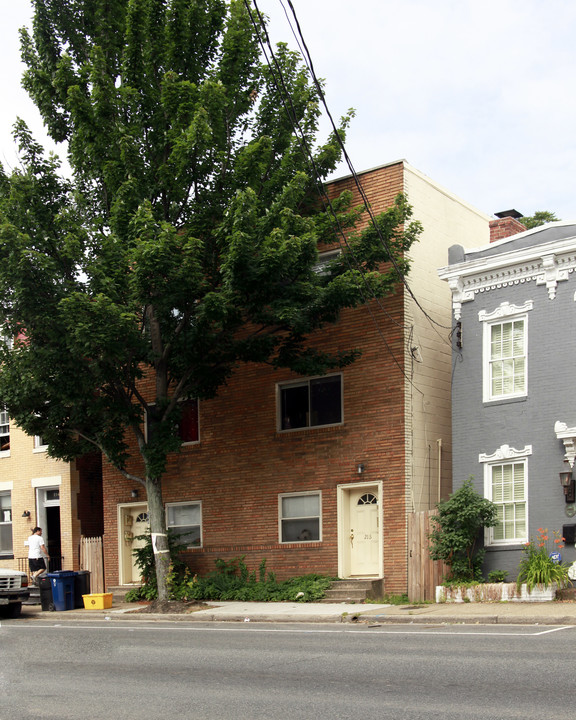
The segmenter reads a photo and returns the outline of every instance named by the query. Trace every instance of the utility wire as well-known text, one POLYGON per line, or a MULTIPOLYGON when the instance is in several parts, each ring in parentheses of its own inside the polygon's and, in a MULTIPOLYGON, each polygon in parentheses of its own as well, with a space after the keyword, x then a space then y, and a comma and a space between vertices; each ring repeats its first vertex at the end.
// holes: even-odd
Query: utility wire
MULTIPOLYGON (((286 100, 282 99, 282 104, 314 171, 316 184, 319 195, 324 203, 324 207, 328 206, 335 221, 339 233, 343 239, 353 259, 355 259, 353 251, 348 242, 333 206, 321 183, 316 182, 320 176, 310 148, 305 136, 298 123, 297 117, 290 94, 284 80, 281 69, 274 53, 262 14, 255 0, 253 1, 259 22, 255 21, 248 0, 243 0, 257 34, 260 45, 278 91, 281 87, 290 107, 286 104, 286 100), (272 59, 268 58, 268 50, 272 59), (278 75, 279 81, 276 77, 275 70, 278 75), (265 41, 261 38, 264 34, 265 41)), ((382 331, 368 303, 367 307, 378 333, 394 362, 402 374, 409 383, 414 384, 395 356, 382 331)), ((366 280, 360 268, 358 267, 364 283, 367 287, 366 280)), ((403 278, 397 267, 393 264, 398 275, 403 278)), ((362 293, 365 303, 367 298, 362 293)), ((338 137, 340 146, 342 141, 338 137)), ((386 252, 390 255, 388 247, 386 252)), ((414 385, 417 390, 421 391, 414 385)))
MULTIPOLYGON (((317 77, 309 51, 303 36, 297 16, 291 0, 287 0, 296 24, 299 37, 304 48, 303 57, 324 107, 346 162, 375 229, 378 236, 388 253, 395 268, 408 292, 417 306, 431 324, 447 330, 451 330, 451 326, 446 326, 433 319, 423 307, 410 287, 406 278, 397 265, 388 245, 377 224, 370 204, 361 184, 355 169, 343 143, 330 111, 328 107, 322 87, 317 77)), ((280 1, 298 45, 302 49, 282 0, 280 1)), ((440 335, 443 341, 447 342, 445 338, 440 335)), ((253 1, 256 7, 256 0, 253 1)))

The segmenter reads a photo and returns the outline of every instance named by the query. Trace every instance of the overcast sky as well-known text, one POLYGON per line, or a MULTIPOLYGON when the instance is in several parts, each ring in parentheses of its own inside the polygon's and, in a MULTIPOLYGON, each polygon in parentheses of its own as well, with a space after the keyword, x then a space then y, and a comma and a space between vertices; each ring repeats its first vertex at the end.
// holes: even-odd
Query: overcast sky
MULTIPOLYGON (((292 0, 318 76, 326 79, 326 96, 331 113, 336 119, 350 107, 357 109, 347 140, 347 150, 356 171, 403 159, 472 205, 490 215, 513 207, 526 215, 538 210, 554 211, 562 219, 576 219, 575 174, 576 166, 576 98, 574 90, 576 75, 576 4, 570 0, 407 0, 292 0)), ((0 0, 0 59, 2 70, 2 105, 0 111, 0 161, 9 166, 17 162, 10 130, 16 116, 22 116, 37 133, 41 126, 34 107, 20 87, 18 27, 29 23, 30 7, 27 0, 0 0)), ((257 0, 260 10, 271 16, 270 36, 295 46, 280 0, 257 0)), ((344 166, 337 175, 348 173, 344 166)))

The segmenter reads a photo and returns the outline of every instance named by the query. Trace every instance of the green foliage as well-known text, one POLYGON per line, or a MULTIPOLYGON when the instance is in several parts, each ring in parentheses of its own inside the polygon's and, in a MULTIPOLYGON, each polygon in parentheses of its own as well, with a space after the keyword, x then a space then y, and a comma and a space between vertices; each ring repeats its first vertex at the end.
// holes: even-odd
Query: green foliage
POLYGON ((533 216, 529 216, 521 217, 519 220, 528 230, 548 223, 560 220, 553 212, 547 211, 536 211, 533 216))
MULTIPOLYGON (((158 598, 158 590, 155 558, 152 545, 151 535, 148 533, 135 538, 143 541, 143 545, 133 550, 135 564, 139 568, 142 580, 142 586, 129 591, 125 597, 128 602, 139 600, 152 600, 158 598)), ((168 543, 170 562, 170 568, 169 575, 173 580, 184 577, 189 569, 181 559, 179 553, 185 548, 179 542, 179 536, 169 531, 168 536, 168 543)))
POLYGON ((482 580, 482 572, 481 568, 484 555, 484 549, 476 549, 483 528, 496 526, 497 522, 497 510, 494 504, 477 493, 472 483, 472 478, 468 478, 463 484, 448 500, 437 503, 438 514, 432 517, 433 528, 429 536, 430 544, 429 553, 432 560, 443 560, 450 568, 450 580, 457 583, 482 580))
MULTIPOLYGON (((204 577, 192 575, 187 567, 173 563, 168 579, 169 599, 185 601, 200 600, 257 601, 265 602, 272 601, 314 602, 324 598, 326 590, 332 582, 332 578, 314 574, 296 577, 283 581, 277 581, 273 572, 267 572, 265 558, 261 562, 257 571, 249 571, 243 556, 230 560, 216 559, 216 569, 204 577)), ((157 593, 154 574, 149 581, 136 590, 132 590, 127 596, 128 601, 156 599, 157 593)))
MULTIPOLYGON (((535 541, 531 539, 523 548, 517 579, 517 587, 525 583, 530 591, 536 586, 546 586, 556 582, 560 589, 569 584, 568 572, 570 565, 565 563, 557 563, 549 556, 551 551, 548 546, 549 537, 547 529, 538 528, 538 534, 535 541)), ((563 539, 556 530, 554 536, 554 550, 557 551, 563 548, 563 539)))
POLYGON ((408 595, 404 594, 385 594, 382 598, 378 599, 366 599, 365 602, 367 604, 381 604, 400 605, 404 605, 410 603, 408 595))
MULTIPOLYGON (((254 25, 242 0, 33 0, 33 29, 22 31, 23 84, 37 106, 51 139, 66 143, 71 178, 62 177, 58 159, 45 154, 21 120, 14 129, 21 156, 20 166, 9 175, 0 170, 0 337, 21 337, 12 353, 0 339, 0 396, 14 421, 30 434, 44 436, 51 456, 70 460, 96 448, 124 475, 139 465, 148 500, 151 529, 163 544, 166 531, 161 485, 169 454, 178 450, 179 400, 214 397, 239 365, 259 362, 305 374, 322 374, 353 362, 359 354, 355 348, 333 350, 306 344, 307 338, 338 319, 341 310, 393 293, 402 273, 408 272, 407 252, 421 230, 403 196, 377 220, 384 242, 372 229, 354 232, 363 209, 352 207, 349 193, 334 199, 334 208, 350 239, 326 274, 313 271, 319 248, 341 243, 333 218, 318 197, 317 187, 338 164, 342 152, 335 136, 317 139, 320 112, 319 93, 297 55, 282 44, 277 50, 275 76, 283 75, 282 87, 260 57, 259 38, 264 28, 254 25), (315 178, 294 124, 300 127, 321 177, 315 178), (153 398, 141 395, 143 375, 155 389, 153 398)), ((167 567, 160 559, 157 565, 161 593, 165 593, 167 567)), ((344 139, 351 112, 342 119, 338 133, 344 139)))
POLYGON ((506 582, 506 579, 508 575, 508 571, 497 570, 493 570, 488 573, 488 583, 502 583, 506 582))

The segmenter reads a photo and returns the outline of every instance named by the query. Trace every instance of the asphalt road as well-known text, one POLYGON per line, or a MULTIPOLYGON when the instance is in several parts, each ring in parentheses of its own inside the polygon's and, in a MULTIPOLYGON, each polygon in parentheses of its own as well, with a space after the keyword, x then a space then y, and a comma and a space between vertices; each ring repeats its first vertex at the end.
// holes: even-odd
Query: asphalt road
POLYGON ((4 621, 0 628, 0 720, 165 720, 194 718, 201 720, 318 720, 435 719, 572 719, 575 713, 576 693, 574 677, 576 628, 464 626, 432 626, 264 625, 114 622, 32 622, 4 621))

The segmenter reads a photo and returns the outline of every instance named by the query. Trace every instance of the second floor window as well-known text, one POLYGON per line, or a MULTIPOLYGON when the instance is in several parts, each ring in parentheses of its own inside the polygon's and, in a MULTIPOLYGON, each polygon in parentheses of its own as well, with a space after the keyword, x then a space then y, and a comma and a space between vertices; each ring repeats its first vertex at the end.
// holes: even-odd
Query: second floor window
POLYGON ((287 430, 338 424, 342 423, 342 380, 341 375, 332 375, 279 385, 279 409, 280 417, 279 430, 287 430))
POLYGON ((10 449, 10 429, 9 416, 7 410, 1 407, 0 412, 0 453, 8 453, 10 449))
POLYGON ((524 319, 518 319, 490 325, 490 358, 489 362, 490 390, 490 398, 495 399, 502 397, 526 395, 526 323, 524 319))

